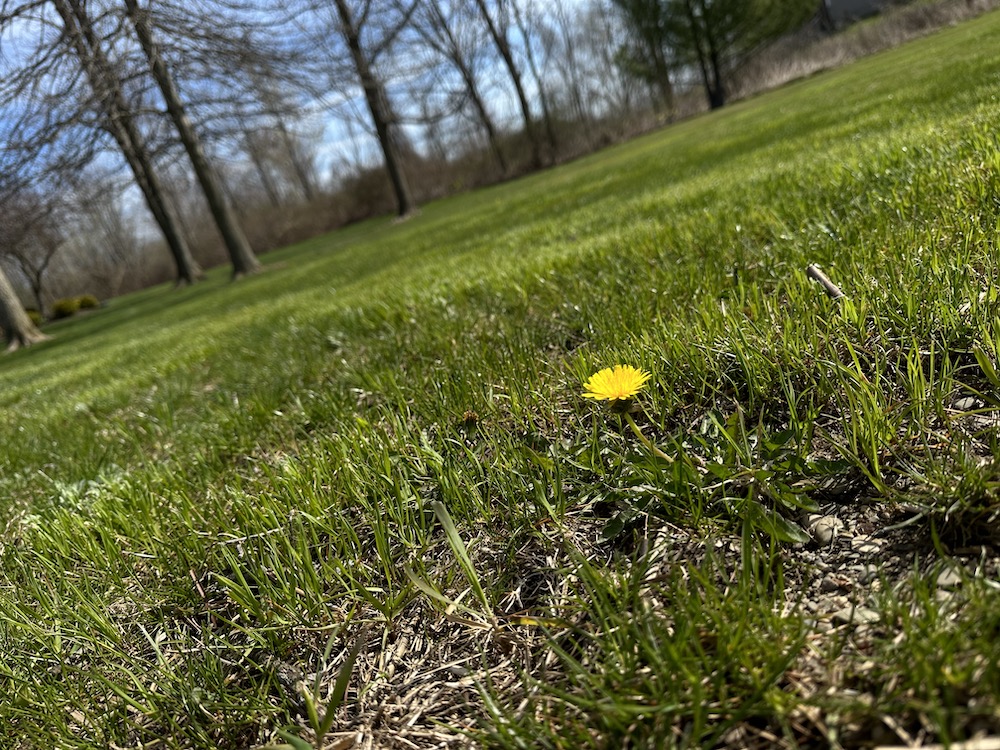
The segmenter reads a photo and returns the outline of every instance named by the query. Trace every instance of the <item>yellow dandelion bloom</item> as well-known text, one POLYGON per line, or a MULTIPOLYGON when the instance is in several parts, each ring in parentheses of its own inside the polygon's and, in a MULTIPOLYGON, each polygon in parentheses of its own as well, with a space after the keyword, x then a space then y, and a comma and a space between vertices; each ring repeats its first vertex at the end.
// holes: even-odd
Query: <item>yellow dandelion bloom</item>
POLYGON ((584 385, 585 390, 583 397, 599 400, 622 400, 630 398, 640 392, 651 375, 643 370, 627 365, 617 365, 612 368, 606 368, 594 374, 584 385))

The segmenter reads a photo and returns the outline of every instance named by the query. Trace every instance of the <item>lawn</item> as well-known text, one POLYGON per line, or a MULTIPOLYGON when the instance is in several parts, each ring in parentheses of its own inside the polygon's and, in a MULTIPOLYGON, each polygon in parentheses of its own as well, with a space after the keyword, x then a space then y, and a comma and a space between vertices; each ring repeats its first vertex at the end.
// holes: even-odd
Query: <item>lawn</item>
POLYGON ((1000 14, 994 14, 525 179, 431 204, 406 223, 373 220, 266 256, 264 273, 230 284, 223 268, 188 289, 153 288, 50 328, 52 341, 0 359, 3 458, 0 499, 0 746, 16 748, 305 748, 856 747, 956 741, 1000 733, 1000 445, 1000 294, 995 243, 1000 217, 1000 14), (622 363, 652 375, 632 400, 614 403, 584 398, 584 383, 597 371, 622 363), (847 296, 835 300, 805 274, 816 263, 847 296))

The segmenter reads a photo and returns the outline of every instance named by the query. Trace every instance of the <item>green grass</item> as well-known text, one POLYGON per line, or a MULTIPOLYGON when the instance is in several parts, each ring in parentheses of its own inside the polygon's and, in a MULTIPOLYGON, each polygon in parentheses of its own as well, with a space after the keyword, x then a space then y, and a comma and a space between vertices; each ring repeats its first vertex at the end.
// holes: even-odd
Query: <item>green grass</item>
POLYGON ((403 225, 374 221, 268 255, 265 273, 230 285, 223 269, 189 290, 152 289, 51 327, 52 341, 0 359, 3 460, 0 490, 0 744, 17 748, 332 746, 359 731, 380 747, 471 741, 485 747, 816 746, 877 742, 889 725, 942 742, 1000 729, 1000 682, 993 545, 1000 478, 994 411, 1000 402, 998 290, 1000 15, 994 15, 520 181, 432 204, 403 225), (913 507, 917 552, 899 551, 909 573, 884 575, 856 598, 880 617, 876 627, 835 626, 807 608, 802 512, 830 505, 824 486, 851 486, 846 506, 913 507), (622 361, 653 373, 632 417, 669 460, 657 456, 611 408, 581 398, 581 384, 596 370, 622 361), (951 596, 937 590, 935 562, 962 547, 980 549, 984 561, 951 596), (815 261, 849 296, 834 303, 804 273, 815 261))

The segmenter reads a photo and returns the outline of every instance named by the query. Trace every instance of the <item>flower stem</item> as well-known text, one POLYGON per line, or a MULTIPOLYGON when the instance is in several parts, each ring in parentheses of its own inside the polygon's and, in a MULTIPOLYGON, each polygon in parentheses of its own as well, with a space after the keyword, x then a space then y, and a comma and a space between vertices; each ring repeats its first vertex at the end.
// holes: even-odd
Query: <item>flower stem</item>
POLYGON ((673 457, 669 456, 652 443, 652 441, 643 434, 631 415, 626 411, 624 415, 634 433, 645 446, 656 456, 669 462, 674 462, 673 457))

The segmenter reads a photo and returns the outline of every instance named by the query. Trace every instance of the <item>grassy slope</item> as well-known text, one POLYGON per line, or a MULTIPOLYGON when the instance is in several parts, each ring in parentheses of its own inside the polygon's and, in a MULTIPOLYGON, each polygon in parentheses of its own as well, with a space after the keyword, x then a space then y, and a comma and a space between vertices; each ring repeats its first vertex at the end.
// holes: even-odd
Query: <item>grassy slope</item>
MULTIPOLYGON (((670 733, 679 744, 710 745, 749 725, 807 744, 829 732, 843 736, 884 712, 952 739, 978 721, 991 728, 1000 709, 995 592, 973 580, 945 606, 920 574, 876 602, 886 628, 867 634, 865 670, 844 632, 829 633, 800 615, 781 582, 795 552, 771 546, 767 532, 793 537, 798 506, 817 502, 805 486, 824 473, 850 478, 865 496, 923 504, 965 524, 991 513, 995 502, 994 439, 954 412, 956 397, 996 401, 989 365, 1000 343, 996 311, 997 145, 1000 16, 992 16, 522 181, 427 206, 419 218, 398 226, 373 221, 269 256, 267 273, 230 286, 219 273, 191 290, 150 289, 53 329, 54 341, 0 360, 5 455, 0 622, 1 729, 28 747, 133 745, 164 736, 169 746, 241 747, 271 739, 282 725, 301 723, 304 738, 316 735, 303 689, 282 680, 283 668, 313 673, 322 704, 354 639, 365 633, 353 686, 332 728, 363 728, 369 707, 396 695, 407 667, 385 661, 403 632, 424 636, 429 662, 469 657, 494 677, 445 691, 417 725, 481 723, 480 741, 497 746, 613 745, 670 733), (621 360, 652 371, 639 422, 677 461, 659 462, 612 417, 579 397, 580 383, 592 370, 621 360), (698 538, 739 540, 740 566, 700 553, 688 576, 635 548, 637 522, 649 540, 667 528, 692 529, 698 538), (844 661, 808 692, 791 678, 806 652, 844 661), (835 307, 803 275, 809 261, 823 265, 851 297, 835 307), (429 584, 454 597, 467 588, 465 623, 440 618, 429 584), (443 506, 468 543, 483 586, 442 531, 443 506), (506 615, 523 610, 555 618, 551 627, 511 629, 506 615), (970 625, 955 633, 955 611, 970 625)), ((387 744, 406 727, 387 720, 378 741, 387 744)))

